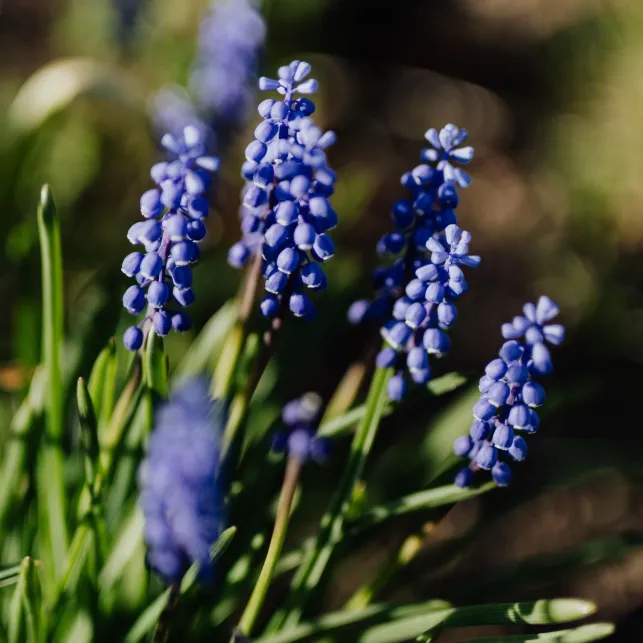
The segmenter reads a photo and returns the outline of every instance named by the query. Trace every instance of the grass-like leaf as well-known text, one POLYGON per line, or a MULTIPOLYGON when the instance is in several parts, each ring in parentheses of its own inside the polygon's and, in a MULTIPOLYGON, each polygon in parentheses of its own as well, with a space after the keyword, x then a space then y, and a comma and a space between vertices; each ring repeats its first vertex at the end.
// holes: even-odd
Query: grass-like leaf
POLYGON ((495 483, 489 482, 478 487, 463 489, 454 485, 448 485, 413 493, 385 504, 370 508, 363 514, 347 522, 346 529, 348 534, 353 535, 364 530, 377 525, 386 520, 409 513, 438 507, 458 502, 481 495, 495 488, 495 483))
MULTIPOLYGON (((363 404, 354 408, 347 412, 322 423, 318 431, 319 437, 339 437, 351 432, 354 426, 363 419, 367 411, 367 405, 363 404)), ((440 396, 456 390, 466 382, 466 378, 459 373, 453 372, 430 381, 427 385, 427 389, 433 396, 440 396)), ((382 413, 382 417, 388 416, 395 410, 396 406, 393 402, 387 401, 382 413)))
POLYGON ((282 633, 261 637, 255 643, 302 643, 306 641, 316 641, 326 636, 357 643, 399 643, 413 639, 438 627, 444 628, 487 625, 504 625, 515 624, 546 625, 569 622, 587 617, 595 611, 595 606, 590 602, 578 599, 563 598, 530 602, 484 605, 457 608, 441 601, 397 606, 387 605, 374 605, 358 611, 342 611, 329 614, 310 622, 299 625, 282 633))
POLYGON ((191 376, 197 375, 209 370, 213 367, 213 359, 219 356, 227 336, 235 322, 238 314, 238 302, 234 300, 229 300, 209 319, 197 337, 193 341, 174 371, 174 381, 191 376))
POLYGON ((63 339, 63 303, 62 256, 59 225, 53 198, 49 188, 46 184, 42 189, 37 215, 40 242, 43 301, 43 333, 44 361, 47 380, 46 425, 46 443, 39 469, 39 489, 44 521, 47 527, 48 538, 45 548, 49 555, 46 566, 55 579, 60 576, 68 545, 68 536, 66 520, 66 500, 63 477, 63 455, 61 442, 63 434, 63 402, 64 398, 61 367, 61 354, 63 339))
MULTIPOLYGON (((171 588, 168 588, 147 607, 124 638, 124 643, 137 643, 155 628, 172 594, 171 588)), ((233 526, 225 530, 211 548, 210 555, 211 564, 215 563, 225 551, 236 534, 237 528, 233 526)), ((198 573, 198 564, 193 564, 185 574, 181 583, 180 594, 185 594, 195 583, 198 573)))
POLYGON ((43 366, 39 366, 34 372, 28 394, 16 412, 11 422, 8 442, 4 446, 0 477, 0 528, 1 530, 12 506, 16 506, 17 492, 22 486, 20 482, 24 477, 29 448, 30 435, 42 415, 46 390, 46 374, 43 366))
POLYGON ((40 608, 39 601, 39 582, 37 577, 36 562, 31 558, 26 556, 21 563, 17 585, 9 606, 8 617, 8 643, 38 643, 39 625, 39 612, 40 608))
POLYGON ((600 622, 586 625, 576 628, 537 634, 530 634, 510 636, 480 638, 461 642, 464 643, 590 643, 608 637, 613 633, 615 628, 611 623, 600 622))
POLYGON ((99 452, 98 435, 98 429, 96 417, 93 406, 92 399, 84 379, 80 377, 77 383, 77 404, 81 430, 80 434, 83 451, 85 470, 86 484, 93 494, 97 473, 97 469, 99 452))

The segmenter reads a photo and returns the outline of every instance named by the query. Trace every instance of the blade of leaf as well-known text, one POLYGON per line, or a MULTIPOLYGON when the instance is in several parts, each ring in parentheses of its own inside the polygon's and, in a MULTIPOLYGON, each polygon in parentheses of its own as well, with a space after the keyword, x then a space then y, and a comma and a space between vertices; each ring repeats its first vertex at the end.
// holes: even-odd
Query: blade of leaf
POLYGON ((254 643, 299 643, 305 641, 316 641, 325 636, 331 635, 342 640, 350 640, 359 643, 400 643, 417 637, 438 627, 460 627, 478 625, 504 625, 515 624, 546 625, 582 619, 596 611, 593 603, 577 599, 564 598, 520 603, 494 604, 455 608, 441 601, 394 606, 384 604, 371 606, 358 611, 340 611, 329 614, 281 633, 262 637, 254 643))
MULTIPOLYGON (((148 606, 135 623, 124 638, 124 643, 137 643, 142 640, 147 634, 155 628, 164 609, 171 595, 171 589, 168 588, 148 606)), ((224 531, 212 547, 211 550, 211 564, 214 564, 219 557, 223 554, 235 535, 237 528, 233 526, 224 531)), ((186 573, 181 583, 180 594, 184 594, 193 586, 198 574, 198 564, 193 564, 186 573)))
POLYGON ((28 394, 16 412, 11 422, 9 438, 5 446, 1 465, 2 469, 0 476, 0 527, 3 525, 11 507, 15 503, 18 490, 22 488, 21 482, 25 474, 28 449, 29 435, 43 411, 46 385, 46 376, 44 366, 39 366, 34 372, 28 394))
POLYGON ((212 357, 220 354, 227 335, 234 324, 238 314, 238 302, 234 300, 229 300, 210 318, 188 349, 176 368, 174 375, 175 381, 187 377, 199 374, 206 371, 212 367, 212 357))
MULTIPOLYGON (((366 404, 356 407, 345 413, 322 423, 317 433, 321 437, 339 437, 348 433, 352 430, 353 426, 363 419, 367 410, 366 404)), ((465 377, 457 373, 453 372, 430 381, 427 385, 427 389, 433 396, 440 396, 453 391, 463 385, 466 381, 465 377)), ((395 410, 396 405, 388 400, 382 413, 382 417, 388 416, 395 410)))
POLYGON ((463 489, 454 485, 448 485, 418 492, 408 495, 385 504, 370 508, 363 514, 347 521, 346 530, 348 534, 352 536, 389 519, 409 513, 438 507, 466 500, 483 494, 497 487, 494 482, 488 482, 478 487, 463 489))
POLYGON ((498 637, 476 638, 461 643, 576 643, 588 643, 608 637, 615 632, 614 624, 601 622, 585 625, 577 628, 537 634, 532 634, 498 637))
POLYGON ((38 128, 49 118, 66 107, 74 100, 81 96, 97 95, 144 113, 144 100, 137 85, 123 71, 88 58, 65 58, 50 63, 38 69, 23 85, 15 97, 9 109, 8 120, 10 127, 19 132, 24 133, 38 128))
POLYGON ((44 362, 47 375, 46 431, 47 443, 44 448, 40 483, 47 491, 40 496, 45 503, 45 514, 48 533, 47 547, 51 555, 47 567, 56 579, 60 576, 68 545, 68 537, 66 519, 66 500, 63 477, 63 456, 61 443, 63 431, 63 392, 60 356, 63 339, 63 303, 62 256, 59 224, 50 188, 46 184, 42 189, 37 216, 40 241, 43 297, 43 332, 44 362))
POLYGON ((130 510, 129 515, 115 540, 110 553, 99 575, 98 583, 101 591, 109 591, 120 577, 124 569, 135 552, 138 544, 142 541, 143 537, 144 520, 142 514, 135 505, 130 510))
POLYGON ((94 495, 97 472, 99 451, 98 438, 98 428, 91 397, 84 379, 80 377, 77 383, 77 404, 81 430, 80 435, 84 459, 86 484, 92 495, 94 495))
MULTIPOLYGON (((104 411, 104 402, 109 400, 110 392, 112 399, 115 385, 116 365, 116 345, 113 337, 99 354, 92 368, 88 384, 88 388, 97 418, 101 418, 104 411)), ((109 406, 109 413, 111 413, 113 402, 109 406)))
POLYGON ((35 562, 32 558, 27 557, 21 561, 18 582, 9 606, 8 619, 8 643, 38 643, 38 618, 39 614, 38 593, 39 586, 35 562))
POLYGON ((2 566, 0 569, 0 588, 16 584, 20 576, 21 571, 22 567, 22 562, 17 564, 2 566))

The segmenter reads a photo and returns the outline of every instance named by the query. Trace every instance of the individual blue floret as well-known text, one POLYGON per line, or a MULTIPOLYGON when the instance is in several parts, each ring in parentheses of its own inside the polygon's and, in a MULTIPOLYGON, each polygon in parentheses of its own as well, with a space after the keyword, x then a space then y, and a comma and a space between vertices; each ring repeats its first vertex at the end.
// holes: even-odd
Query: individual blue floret
POLYGON ((143 246, 144 252, 132 252, 123 260, 122 273, 137 281, 137 285, 129 286, 123 297, 123 305, 132 315, 139 315, 147 306, 147 313, 137 326, 126 329, 123 340, 127 349, 136 350, 142 346, 145 332, 151 326, 158 335, 167 335, 173 327, 179 333, 190 329, 189 317, 185 313, 169 312, 168 307, 175 303, 184 308, 194 301, 191 267, 199 258, 199 243, 205 235, 204 219, 208 216, 209 206, 206 193, 211 181, 211 175, 218 169, 218 159, 205 154, 205 142, 199 128, 187 126, 180 139, 168 133, 161 141, 172 157, 172 161, 157 163, 152 167, 151 176, 158 187, 145 192, 140 199, 141 213, 145 220, 135 223, 127 233, 131 244, 143 246))
POLYGON ((210 560, 210 550, 225 526, 224 493, 218 473, 221 437, 225 422, 223 406, 210 401, 207 380, 193 379, 186 382, 170 396, 169 401, 157 410, 154 429, 151 434, 147 452, 139 473, 141 492, 140 502, 145 518, 144 538, 148 548, 147 559, 150 567, 168 583, 178 582, 192 563, 199 563, 199 575, 202 582, 211 582, 213 575, 210 560))
POLYGON ((242 195, 241 222, 243 238, 229 250, 228 261, 233 266, 239 268, 247 264, 260 252, 267 294, 260 307, 261 313, 270 318, 283 313, 287 306, 296 317, 314 319, 316 311, 308 293, 324 291, 327 281, 321 265, 331 259, 335 252, 334 243, 328 232, 337 225, 338 219, 328 200, 334 191, 335 173, 328 167, 325 151, 335 140, 334 132, 322 132, 310 118, 316 107, 306 95, 317 91, 317 82, 309 77, 310 65, 299 60, 278 69, 278 79, 260 78, 260 89, 278 92, 284 100, 266 99, 257 108, 263 120, 255 129, 255 139, 246 147, 246 161, 241 169, 246 182, 242 195))
POLYGON ((542 295, 536 305, 529 303, 523 307, 524 316, 517 316, 511 322, 502 325, 502 335, 507 340, 500 349, 499 356, 488 364, 479 385, 481 396, 473 408, 474 421, 469 435, 458 438, 453 446, 456 455, 470 457, 470 465, 459 472, 454 483, 463 488, 472 484, 475 471, 490 470, 492 479, 501 487, 511 482, 511 470, 504 458, 514 462, 524 460, 527 454, 527 445, 523 436, 538 431, 540 421, 536 409, 545 402, 545 390, 534 378, 551 373, 552 361, 546 342, 556 345, 563 341, 565 332, 563 325, 550 323, 559 312, 558 306, 548 297, 542 295))
POLYGON ((279 452, 286 452, 290 457, 297 458, 303 461, 310 459, 321 461, 325 460, 328 454, 328 441, 315 436, 321 405, 321 399, 316 393, 309 393, 287 403, 282 410, 282 419, 285 429, 277 432, 273 440, 273 450, 279 452))
POLYGON ((362 302, 349 309, 349 320, 353 323, 369 320, 380 321, 390 315, 392 305, 402 294, 413 274, 427 262, 427 242, 433 237, 439 242, 439 237, 449 225, 457 224, 456 209, 459 202, 457 187, 466 187, 471 180, 456 164, 469 162, 473 156, 473 148, 456 148, 467 137, 466 130, 461 130, 449 123, 438 133, 431 128, 425 135, 429 142, 439 147, 423 150, 421 156, 424 162, 402 176, 401 182, 408 192, 408 198, 397 201, 392 207, 391 216, 395 230, 384 235, 377 244, 377 252, 386 262, 374 273, 375 298, 365 306, 362 302))

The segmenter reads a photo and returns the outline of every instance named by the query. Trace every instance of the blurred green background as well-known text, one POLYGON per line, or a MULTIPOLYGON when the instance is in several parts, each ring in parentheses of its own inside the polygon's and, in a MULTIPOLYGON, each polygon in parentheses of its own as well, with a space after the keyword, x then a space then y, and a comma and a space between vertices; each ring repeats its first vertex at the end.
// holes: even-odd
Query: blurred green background
MULTIPOLYGON (((398 176, 418 163, 424 130, 451 122, 467 128, 476 151, 471 188, 461 194, 460 221, 473 235, 472 249, 484 259, 461 303, 450 356, 437 368, 467 372, 472 380, 499 348, 499 325, 518 312, 522 303, 545 293, 557 300, 570 333, 557 358, 540 434, 530 441, 531 454, 509 490, 456 507, 432 534, 426 550, 396 585, 392 595, 473 600, 479 590, 498 600, 571 593, 597 600, 603 617, 620 622, 614 641, 632 641, 643 635, 643 550, 638 545, 643 528, 643 453, 641 395, 643 372, 643 4, 640 0, 273 0, 264 2, 269 37, 260 72, 270 75, 276 66, 295 57, 308 59, 320 84, 317 120, 339 134, 329 158, 339 177, 334 203, 341 222, 334 234, 339 250, 328 267, 330 286, 315 326, 289 321, 279 348, 276 404, 313 389, 328 397, 348 365, 366 355, 374 334, 346 324, 344 311, 353 299, 369 296, 376 240, 390 228, 389 207, 402 193, 398 176), (467 555, 440 566, 442 548, 464 536, 473 537, 467 555), (512 580, 516 568, 528 573, 529 582, 512 580)), ((41 183, 50 182, 62 217, 69 348, 65 364, 69 371, 84 373, 108 338, 125 327, 119 301, 127 281, 118 268, 128 248, 125 232, 138 217, 138 198, 150 185, 149 166, 161 157, 147 112, 150 98, 166 83, 185 83, 205 0, 147 0, 129 33, 120 28, 115 0, 0 0, 0 430, 7 425, 40 354, 40 280, 35 209, 41 183)), ((197 329, 236 291, 240 275, 226 264, 226 250, 238 237, 239 165, 257 119, 253 113, 246 131, 235 138, 223 161, 216 207, 195 276, 197 299, 192 315, 197 329)), ((378 444, 379 457, 369 473, 385 497, 415 489, 423 477, 415 465, 417 446, 439 406, 434 400, 415 400, 386 422, 378 444)), ((354 556, 348 565, 361 574, 398 544, 406 526, 398 526, 354 556)), ((355 589, 347 574, 338 580, 337 606, 355 589)), ((181 355, 191 337, 171 337, 169 355, 181 355)))

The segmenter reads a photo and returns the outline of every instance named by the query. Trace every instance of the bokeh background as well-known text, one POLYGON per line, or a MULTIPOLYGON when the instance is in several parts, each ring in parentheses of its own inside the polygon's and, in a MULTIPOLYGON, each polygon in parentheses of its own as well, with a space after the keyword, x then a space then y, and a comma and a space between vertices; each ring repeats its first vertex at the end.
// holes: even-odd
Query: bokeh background
MULTIPOLYGON (((307 59, 320 83, 317 120, 339 136, 329 155, 339 177, 334 203, 340 217, 335 258, 328 266, 330 284, 315 325, 288 323, 279 350, 274 406, 311 389, 328 398, 348 365, 367 356, 375 338, 372 330, 348 326, 345 311, 353 299, 370 296, 377 238, 390 229, 389 206, 403 195, 398 176, 418 163, 424 130, 451 122, 467 128, 477 153, 470 167, 474 183, 461 195, 460 221, 473 235, 472 249, 484 258, 459 309, 451 356, 438 368, 466 373, 473 380, 500 345, 499 324, 516 314, 523 302, 545 293, 558 301, 570 335, 557 354, 541 430, 511 489, 457 507, 427 535, 426 548, 392 585, 388 595, 397 598, 508 599, 574 594, 597 600, 601 618, 619 622, 613 641, 637 641, 643 634, 643 288, 643 2, 633 0, 265 0, 268 39, 259 71, 267 74, 294 57, 307 59), (456 558, 448 555, 450 545, 466 537, 470 543, 456 558)), ((51 183, 62 218, 68 334, 67 370, 83 373, 108 338, 125 327, 118 302, 127 281, 118 268, 128 248, 125 232, 138 217, 138 196, 150 186, 148 169, 161 155, 149 116, 150 99, 167 83, 185 84, 205 0, 0 0, 0 432, 6 427, 40 354, 40 280, 35 209, 41 183, 51 183)), ((240 275, 226 264, 227 249, 238 237, 239 166, 258 117, 252 113, 245 131, 235 133, 223 160, 216 205, 195 277, 198 296, 193 315, 197 329, 237 290, 240 275)), ((446 400, 415 399, 384 424, 370 475, 374 496, 389 497, 418 488, 429 465, 418 459, 418 445, 426 444, 427 428, 460 393, 446 400)), ((405 532, 421 524, 398 525, 351 556, 327 600, 337 607, 355 588, 354 577, 367 578, 372 566, 397 549, 405 532)), ((181 355, 191 338, 171 337, 169 355, 181 355)), ((333 465, 315 475, 336 476, 333 465)))

